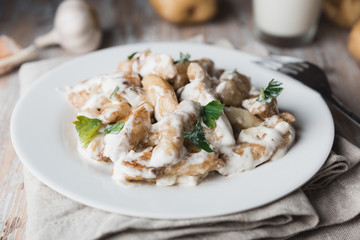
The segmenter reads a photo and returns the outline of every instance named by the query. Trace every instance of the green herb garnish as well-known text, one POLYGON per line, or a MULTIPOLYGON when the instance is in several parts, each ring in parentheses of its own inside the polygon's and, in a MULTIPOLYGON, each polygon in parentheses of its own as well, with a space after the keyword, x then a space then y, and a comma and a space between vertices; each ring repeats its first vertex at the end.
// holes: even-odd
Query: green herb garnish
POLYGON ((197 122, 194 129, 190 132, 185 132, 184 130, 184 137, 188 139, 194 144, 198 147, 210 153, 213 152, 213 151, 206 140, 204 133, 202 129, 201 124, 198 120, 197 122))
POLYGON ((138 53, 137 51, 133 53, 128 56, 127 59, 130 60, 138 53))
POLYGON ((237 68, 235 68, 232 72, 232 73, 234 76, 237 72, 237 68))
POLYGON ((114 90, 110 96, 109 99, 112 99, 113 97, 119 89, 119 88, 117 85, 114 90))
POLYGON ((180 54, 180 59, 174 62, 175 64, 178 63, 184 63, 185 61, 189 61, 189 60, 191 56, 189 53, 183 54, 181 51, 180 54))
POLYGON ((86 148, 89 143, 96 135, 101 126, 101 120, 97 119, 92 119, 85 116, 77 116, 77 121, 72 122, 75 124, 80 140, 85 148, 86 148))
POLYGON ((105 134, 118 134, 123 128, 125 124, 125 122, 118 122, 114 124, 111 124, 107 125, 104 131, 105 134))
POLYGON ((264 89, 265 88, 261 88, 261 92, 260 96, 256 99, 257 101, 265 103, 270 103, 274 97, 275 99, 280 94, 283 89, 284 88, 278 86, 282 85, 282 83, 274 80, 273 78, 269 83, 267 87, 264 89))
POLYGON ((215 100, 210 102, 205 106, 203 108, 201 114, 203 121, 207 127, 211 128, 216 127, 216 120, 219 119, 225 105, 223 104, 221 104, 220 100, 215 100))

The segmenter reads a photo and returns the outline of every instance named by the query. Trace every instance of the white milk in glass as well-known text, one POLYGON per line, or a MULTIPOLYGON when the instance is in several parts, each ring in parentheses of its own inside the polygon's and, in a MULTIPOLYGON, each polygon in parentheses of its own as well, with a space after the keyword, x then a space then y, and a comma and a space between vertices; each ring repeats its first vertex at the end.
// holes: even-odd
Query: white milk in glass
POLYGON ((317 28, 317 24, 321 10, 322 4, 322 0, 253 0, 254 22, 255 20, 256 30, 260 33, 260 39, 262 34, 268 37, 295 39, 304 39, 301 41, 308 41, 312 39, 315 34, 317 28))

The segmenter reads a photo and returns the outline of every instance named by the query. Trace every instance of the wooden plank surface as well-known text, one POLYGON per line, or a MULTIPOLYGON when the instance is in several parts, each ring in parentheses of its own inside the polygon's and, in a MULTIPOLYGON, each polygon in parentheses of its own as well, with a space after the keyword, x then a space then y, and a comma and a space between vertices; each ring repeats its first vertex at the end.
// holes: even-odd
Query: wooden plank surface
MULTIPOLYGON (((91 0, 90 2, 98 11, 104 33, 104 38, 101 48, 135 42, 166 41, 175 41, 185 39, 198 34, 204 34, 206 41, 212 42, 222 37, 229 39, 237 48, 256 41, 253 34, 253 25, 251 9, 251 1, 241 1, 231 0, 221 1, 218 17, 207 23, 188 26, 175 25, 165 22, 156 15, 145 0, 128 0, 124 1, 110 0, 95 1, 91 0)), ((10 73, 0 78, 0 197, 0 240, 9 239, 23 239, 26 220, 26 205, 22 172, 23 168, 12 147, 9 130, 10 117, 14 106, 19 97, 19 81, 16 69, 10 73)), ((314 62, 326 70, 333 90, 338 97, 350 108, 360 116, 360 109, 358 105, 360 101, 360 71, 359 64, 355 62, 346 50, 346 45, 348 30, 338 28, 322 17, 317 36, 313 43, 302 48, 284 49, 267 46, 274 53, 285 54, 299 57, 314 62)), ((46 1, 42 0, 25 1, 17 0, 0 0, 0 34, 6 34, 17 40, 20 45, 25 46, 29 45, 35 37, 45 33, 51 29, 53 17, 59 0, 46 1)), ((52 47, 41 52, 38 59, 69 55, 57 47, 52 47)), ((354 132, 341 117, 336 117, 338 128, 343 128, 342 132, 347 132, 349 137, 354 137, 354 132)))

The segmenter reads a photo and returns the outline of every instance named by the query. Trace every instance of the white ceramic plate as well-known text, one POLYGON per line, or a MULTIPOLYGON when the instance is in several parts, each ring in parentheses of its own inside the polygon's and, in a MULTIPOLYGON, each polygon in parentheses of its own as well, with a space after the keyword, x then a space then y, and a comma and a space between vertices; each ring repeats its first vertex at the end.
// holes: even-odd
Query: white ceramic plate
POLYGON ((228 214, 246 210, 260 206, 275 200, 298 188, 314 175, 324 162, 330 151, 334 136, 333 120, 326 104, 318 94, 295 80, 275 72, 264 69, 252 63, 258 57, 238 51, 208 45, 187 43, 144 43, 111 48, 79 57, 67 62, 45 74, 17 103, 11 119, 11 136, 16 152, 26 167, 39 179, 53 189, 74 200, 93 207, 112 212, 141 217, 174 219, 204 217, 228 214), (100 171, 83 163, 69 144, 69 132, 74 132, 72 124, 74 117, 72 109, 57 88, 73 85, 84 79, 101 74, 112 72, 116 69, 117 64, 134 51, 141 51, 149 48, 154 52, 169 53, 177 60, 180 51, 190 53, 192 59, 208 57, 214 60, 217 68, 235 69, 251 77, 252 83, 256 86, 265 86, 273 78, 283 83, 284 90, 278 99, 280 110, 291 112, 296 118, 296 142, 284 157, 276 161, 270 162, 236 177, 216 177, 195 187, 169 187, 141 186, 128 188, 117 185, 106 172, 100 171))

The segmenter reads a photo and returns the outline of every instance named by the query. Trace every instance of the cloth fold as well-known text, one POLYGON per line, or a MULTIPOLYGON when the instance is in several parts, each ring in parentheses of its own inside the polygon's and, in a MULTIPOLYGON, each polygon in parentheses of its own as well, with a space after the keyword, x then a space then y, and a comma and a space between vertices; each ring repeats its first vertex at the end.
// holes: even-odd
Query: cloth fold
POLYGON ((257 232, 264 236, 286 236, 295 232, 303 231, 318 225, 319 219, 307 197, 299 190, 291 194, 287 197, 270 204, 245 212, 223 216, 204 218, 180 220, 160 220, 132 217, 105 212, 100 210, 85 206, 69 199, 54 191, 39 181, 27 171, 25 171, 25 187, 28 198, 28 218, 27 235, 28 239, 48 239, 52 236, 61 236, 61 239, 72 239, 75 235, 77 239, 94 239, 109 235, 122 239, 127 236, 130 239, 166 239, 196 234, 204 234, 221 233, 230 231, 239 232, 246 234, 257 232))
MULTIPOLYGON (((326 162, 316 175, 302 188, 274 202, 258 208, 243 212, 217 217, 177 220, 158 220, 132 217, 106 212, 80 204, 52 190, 38 180, 25 169, 24 174, 24 180, 27 199, 27 207, 28 215, 26 231, 26 239, 167 239, 171 238, 186 239, 258 239, 267 238, 282 239, 286 238, 305 239, 337 239, 332 236, 343 236, 341 232, 346 231, 347 239, 358 239, 360 232, 355 226, 360 224, 360 164, 360 150, 341 137, 336 135, 333 148, 326 162)), ((29 63, 23 65, 19 71, 21 89, 21 93, 44 73, 67 59, 62 58, 29 63)))
POLYGON ((330 183, 338 176, 347 171, 354 166, 360 161, 359 149, 355 146, 351 144, 345 139, 337 136, 334 142, 333 149, 330 155, 327 160, 314 177, 309 180, 307 184, 302 188, 306 191, 309 191, 319 189, 326 187, 330 183), (334 152, 339 152, 345 155, 338 155, 334 152))

